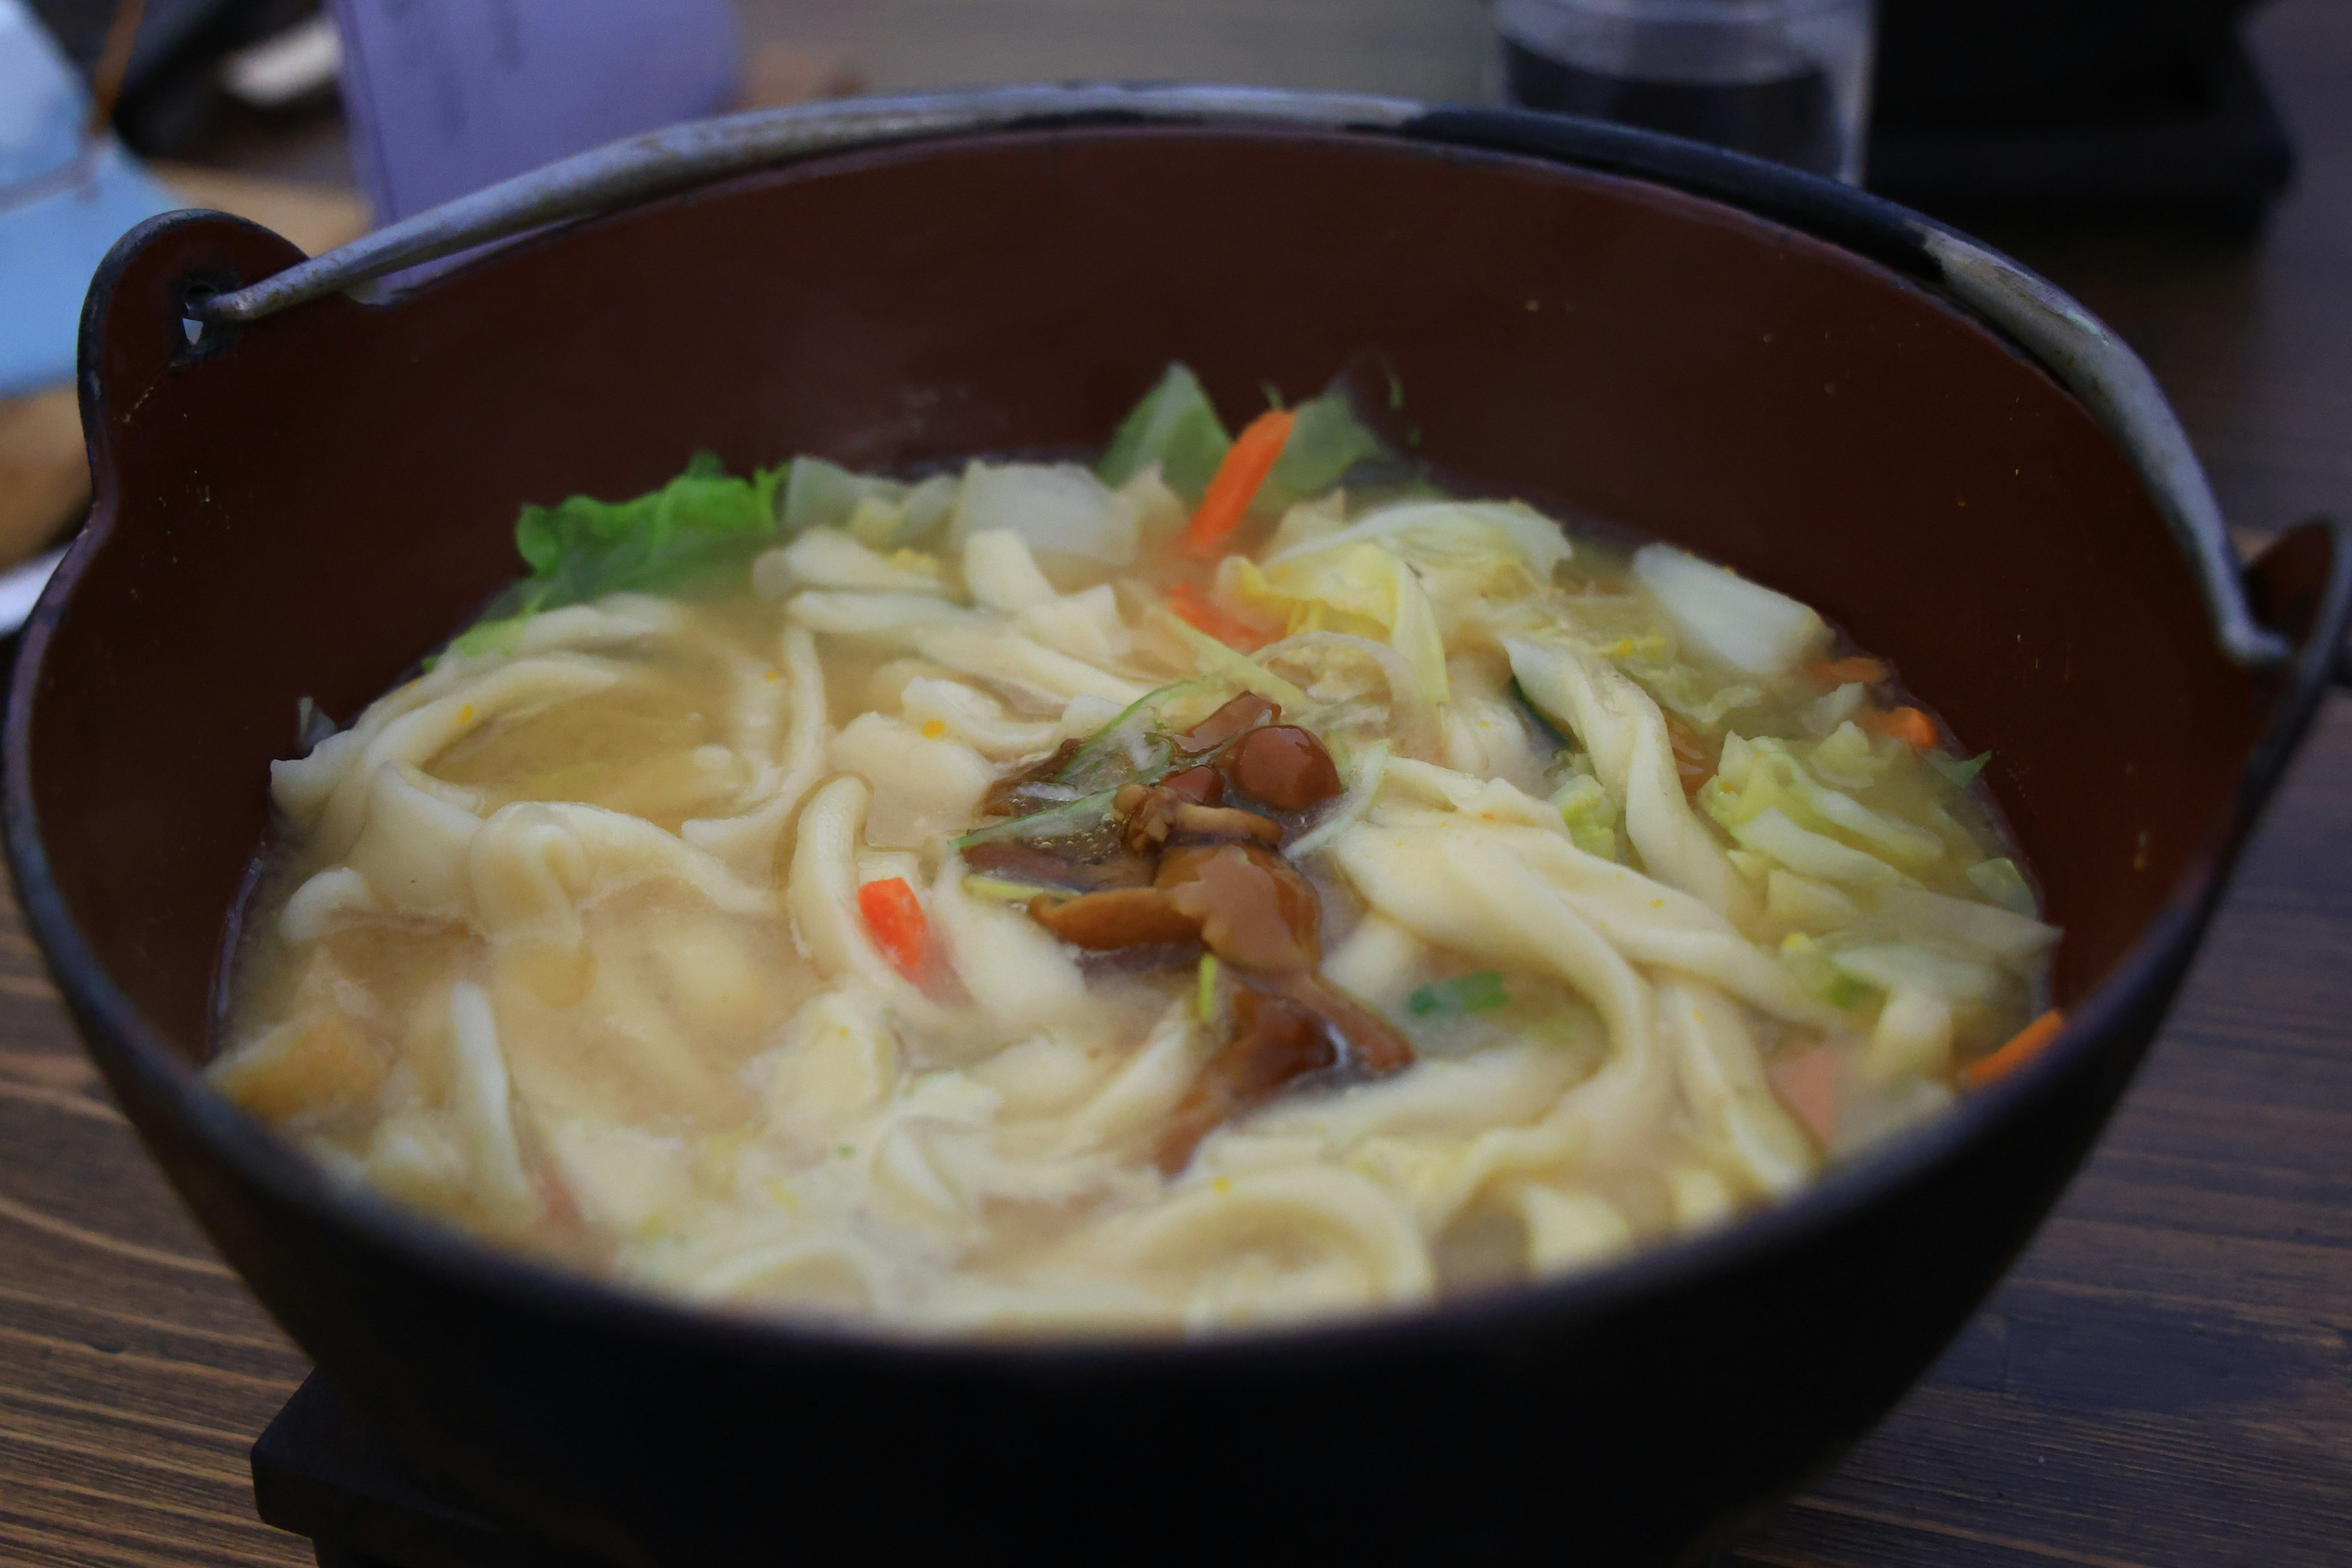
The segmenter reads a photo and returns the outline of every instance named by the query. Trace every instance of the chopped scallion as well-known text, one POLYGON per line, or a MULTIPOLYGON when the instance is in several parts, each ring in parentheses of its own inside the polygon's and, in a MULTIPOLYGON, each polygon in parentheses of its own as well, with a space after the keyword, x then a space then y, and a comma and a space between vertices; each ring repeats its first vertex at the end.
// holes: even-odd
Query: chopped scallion
POLYGON ((1424 985, 1412 994, 1406 1006, 1414 1016, 1485 1013, 1504 1006, 1509 1000, 1503 975, 1497 971, 1480 971, 1424 985))

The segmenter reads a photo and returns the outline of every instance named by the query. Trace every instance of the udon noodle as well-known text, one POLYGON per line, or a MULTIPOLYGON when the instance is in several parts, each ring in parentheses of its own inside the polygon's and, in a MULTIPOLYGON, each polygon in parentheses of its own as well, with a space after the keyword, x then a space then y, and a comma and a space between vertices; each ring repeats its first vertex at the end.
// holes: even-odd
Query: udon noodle
POLYGON ((1571 535, 1531 506, 1439 492, 1329 395, 1227 434, 1188 372, 1172 367, 1097 466, 985 460, 918 482, 853 474, 814 458, 736 479, 706 460, 653 496, 527 510, 517 535, 531 574, 422 672, 272 770, 278 826, 247 910, 213 1083, 352 1182, 515 1247, 685 1299, 928 1332, 1204 1331, 1413 1302, 1583 1268, 1787 1197, 2029 1049, 2053 942, 1996 816, 1937 722, 1804 605, 1673 548, 1571 535))

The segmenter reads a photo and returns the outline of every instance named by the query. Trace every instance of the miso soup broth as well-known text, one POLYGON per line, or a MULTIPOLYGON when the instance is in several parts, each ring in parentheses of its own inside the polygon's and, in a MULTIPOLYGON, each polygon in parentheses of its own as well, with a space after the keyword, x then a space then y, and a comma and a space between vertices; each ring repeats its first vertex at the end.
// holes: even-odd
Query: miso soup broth
POLYGON ((1966 756, 1882 660, 1850 647, 1809 606, 1672 547, 1583 537, 1521 501, 1442 494, 1329 395, 1228 429, 1181 365, 1151 390, 1095 467, 982 459, 919 483, 854 474, 813 458, 735 479, 705 459, 652 496, 526 509, 517 536, 530 574, 418 675, 272 770, 277 826, 244 921, 212 1083, 345 1177, 506 1246, 679 1298, 929 1333, 1201 1332, 1387 1307, 1587 1268, 1777 1201, 2028 1056, 2055 1027, 2043 995, 2053 929, 1966 756))

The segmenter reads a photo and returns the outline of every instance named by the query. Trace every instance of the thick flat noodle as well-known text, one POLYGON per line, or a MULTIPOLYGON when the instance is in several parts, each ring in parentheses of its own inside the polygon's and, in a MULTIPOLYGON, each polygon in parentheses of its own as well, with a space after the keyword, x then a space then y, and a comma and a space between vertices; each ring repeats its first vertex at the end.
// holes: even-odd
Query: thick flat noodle
POLYGON ((1566 838, 1569 831, 1559 811, 1506 781, 1475 776, 1454 769, 1397 757, 1387 763, 1381 781, 1383 797, 1421 802, 1484 820, 1513 823, 1566 838))
POLYGON ((1117 666, 1133 651, 1134 638, 1119 614, 1114 591, 1108 584, 1020 611, 1014 623, 1024 635, 1045 647, 1101 668, 1117 666))
POLYGON ((1596 1193, 1529 1181, 1518 1186, 1511 1199, 1526 1230, 1527 1260, 1531 1271, 1540 1274, 1591 1266, 1632 1248, 1637 1237, 1620 1207, 1596 1193))
POLYGON ((1064 738, 1064 727, 1055 721, 1022 720, 1008 714, 998 700, 962 682, 919 676, 908 681, 899 697, 902 718, 927 732, 930 724, 998 763, 1028 759, 1051 752, 1064 738))
POLYGON ((1051 605, 1059 595, 1036 564, 1027 542, 1011 530, 989 530, 971 533, 964 541, 963 565, 967 587, 977 605, 1009 616, 1034 606, 1051 605))
POLYGON ((858 854, 870 791, 863 780, 851 776, 834 779, 816 793, 802 813, 785 896, 797 939, 820 973, 835 980, 854 978, 882 997, 895 1015, 925 1027, 939 1028, 950 1022, 948 1013, 906 980, 875 945, 858 905, 858 854))
POLYGON ((781 597, 801 588, 945 596, 949 588, 934 562, 924 556, 896 561, 871 549, 839 528, 811 528, 783 548, 766 553, 752 564, 754 590, 765 597, 781 597))
POLYGON ((1702 1146, 1763 1195, 1784 1197, 1804 1185, 1820 1162, 1816 1152, 1773 1093, 1752 1037, 1738 1009, 1712 988, 1672 980, 1658 986, 1657 1002, 1661 1029, 1675 1048, 1680 1082, 1702 1146))
POLYGON ((900 1051, 887 1026, 881 997, 851 981, 809 1001, 793 1019, 784 1042, 767 1064, 766 1112, 771 1128, 789 1145, 810 1156, 821 1155, 888 1102, 901 1078, 900 1051))
POLYGON ((449 994, 449 1028, 453 1052, 448 1106, 472 1163, 477 1187, 495 1221, 510 1226, 526 1223, 540 1213, 541 1199, 524 1167, 512 1120, 510 1082, 488 999, 478 985, 459 981, 449 994))
POLYGON ((481 823, 479 796, 474 792, 436 781, 415 769, 394 763, 379 768, 373 781, 365 825, 346 862, 367 878, 389 908, 425 917, 460 918, 466 910, 466 858, 481 823))
POLYGON ((797 626, 785 631, 782 644, 789 718, 782 752, 771 770, 773 780, 763 796, 740 816, 693 819, 680 826, 684 840, 724 860, 741 876, 764 879, 771 873, 780 836, 792 815, 824 773, 831 734, 823 670, 812 632, 797 626))
POLYGON ((1515 675, 1537 706, 1569 725, 1592 756, 1594 767, 1609 793, 1622 800, 1627 834, 1651 876, 1699 900, 1720 914, 1742 921, 1751 910, 1756 897, 1731 864, 1722 847, 1691 809, 1679 782, 1663 714, 1647 693, 1597 658, 1569 647, 1514 637, 1503 639, 1515 675))
MULTIPOLYGON (((1438 887, 1467 905, 1480 887, 1517 889, 1535 881, 1598 939, 1631 963, 1701 977, 1780 1019, 1825 1027, 1837 1022, 1836 1011, 1803 994, 1779 962, 1697 900, 1612 861, 1586 854, 1549 830, 1465 823, 1448 816, 1394 816, 1354 830, 1335 847, 1334 858, 1354 886, 1389 918, 1429 938, 1507 968, 1517 967, 1505 946, 1444 942, 1399 910, 1438 887)), ((1457 933, 1497 931, 1510 917, 1498 894, 1485 912, 1483 929, 1466 919, 1453 923, 1457 933)))
POLYGON ((1435 1291, 1435 1275, 1422 1233, 1410 1210, 1376 1182, 1342 1168, 1307 1167, 1248 1173, 1195 1186, 1149 1210, 1116 1217, 1078 1235, 1065 1253, 1100 1259, 1113 1277, 1134 1274, 1182 1301, 1184 1321, 1202 1328, 1238 1321, 1280 1321, 1348 1308, 1424 1300, 1435 1291))
POLYGON ((568 700, 607 689, 625 677, 622 667, 575 656, 559 655, 504 663, 472 681, 454 683, 447 690, 379 726, 362 726, 326 740, 301 762, 272 763, 273 792, 282 810, 310 829, 311 845, 329 858, 341 858, 358 835, 373 776, 388 763, 421 767, 461 737, 498 719, 523 716, 568 700))
POLYGON ((773 914, 773 895, 739 880, 715 858, 639 817, 580 804, 520 802, 503 807, 484 823, 470 845, 468 865, 475 921, 491 938, 522 933, 573 947, 582 940, 581 906, 652 880, 667 879, 692 889, 719 910, 754 918, 773 914))
POLYGON ((662 504, 604 507, 615 534, 567 542, 557 597, 583 582, 667 580, 667 532, 722 501, 751 581, 678 600, 626 594, 491 623, 272 777, 289 868, 256 907, 239 1016, 210 1081, 340 1173, 423 1209, 678 1297, 738 1310, 969 1335, 1205 1332, 1388 1306, 1585 1267, 1788 1196, 1836 1158, 1951 1103, 1954 1077, 2038 1009, 2050 943, 2030 881, 1910 715, 1890 668, 1807 634, 1751 684, 1674 657, 1696 642, 1607 553, 1564 583, 1565 536, 1525 508, 1280 493, 1230 537, 1251 550, 1195 554, 1190 513, 1147 463, 1116 493, 1076 468, 986 465, 913 489, 810 460, 795 465, 777 528, 772 472, 751 483, 693 473, 662 504))
POLYGON ((820 634, 876 638, 901 646, 911 646, 915 634, 924 627, 976 620, 975 612, 927 595, 811 590, 795 595, 784 604, 786 614, 794 624, 820 634))
POLYGON ((1115 1078, 1066 1121, 1056 1146, 1069 1152, 1106 1149, 1148 1140, 1190 1089, 1217 1045, 1197 1026, 1182 1003, 1170 1007, 1115 1078))
POLYGON ((961 885, 965 870, 959 858, 950 855, 932 885, 930 910, 952 965, 988 1023, 989 1031, 1018 1035, 1085 1014, 1094 1008, 1084 978, 1066 949, 1024 913, 994 902, 968 898, 961 885))
POLYGON ((835 768, 862 776, 874 791, 865 831, 868 842, 880 847, 918 847, 937 838, 959 834, 970 825, 998 774, 971 747, 944 736, 929 736, 900 718, 868 711, 849 721, 834 739, 830 753, 835 768))
POLYGON ((1045 694, 1056 708, 1079 696, 1097 698, 1127 707, 1149 693, 1151 686, 1045 647, 1020 632, 982 623, 940 623, 917 628, 910 640, 917 652, 955 670, 1021 691, 1045 694))
POLYGON ((1342 837, 1331 851, 1333 860, 1368 905, 1427 941, 1497 967, 1552 977, 1583 996, 1601 1013, 1618 1053, 1647 1049, 1650 1036, 1649 987, 1617 949, 1574 910, 1561 893, 1488 834, 1451 828, 1401 830, 1367 826, 1342 837), (1466 853, 1472 860, 1466 868, 1457 857, 1466 853))

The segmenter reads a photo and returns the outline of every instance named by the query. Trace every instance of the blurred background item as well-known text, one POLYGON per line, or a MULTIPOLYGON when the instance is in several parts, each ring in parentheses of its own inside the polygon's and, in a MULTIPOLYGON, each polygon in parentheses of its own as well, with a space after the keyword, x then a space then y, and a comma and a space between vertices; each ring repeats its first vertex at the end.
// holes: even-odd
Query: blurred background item
MULTIPOLYGON (((0 287, 8 303, 0 312, 0 396, 17 394, 71 378, 79 310, 91 271, 116 237, 136 223, 174 205, 104 129, 112 94, 107 81, 94 96, 21 0, 0 0, 0 287)), ((112 79, 120 80, 119 50, 112 79)))
POLYGON ((341 81, 356 168, 380 223, 392 222, 577 151, 731 107, 740 83, 737 14, 731 0, 333 0, 332 15, 341 40, 341 81))
MULTIPOLYGON (((158 39, 205 26, 172 0, 30 9, 20 0, 0 0, 0 296, 8 302, 0 311, 0 568, 37 554, 78 521, 88 497, 88 474, 72 383, 80 306, 92 272, 119 235, 152 216, 187 205, 216 207, 265 222, 311 250, 331 247, 365 231, 366 209, 344 185, 293 184, 250 174, 174 164, 142 164, 106 127, 121 119, 143 59, 152 83, 158 39), (83 59, 77 60, 41 19, 52 8, 68 14, 83 59)), ((0 634, 21 619, 21 585, 0 577, 0 634)))
POLYGON ((1855 184, 1861 182, 1869 113, 1874 8, 1872 0, 1497 0, 1494 13, 1499 38, 1501 80, 1506 97, 1522 106, 1592 117, 1700 141, 1855 184))
POLYGON ((853 93, 1074 78, 1204 79, 1465 100, 1512 91, 1529 101, 1685 132, 1847 178, 1968 227, 2179 219, 2224 241, 2250 234, 2291 179, 2294 152, 2241 39, 2253 0, 1878 0, 1874 67, 1858 0, 0 0, 0 262, 12 308, 0 315, 0 570, 52 542, 79 514, 87 486, 69 382, 75 319, 89 271, 116 235, 149 214, 188 202, 251 216, 316 253, 401 216, 575 150, 680 118, 853 93), (1705 15, 1727 22, 1705 47, 1662 24, 1705 15))
POLYGON ((0 0, 0 564, 36 552, 80 505, 87 489, 79 425, 70 392, 81 300, 91 272, 121 232, 175 204, 104 129, 131 33, 122 28, 94 96, 40 22, 17 0, 0 0))

